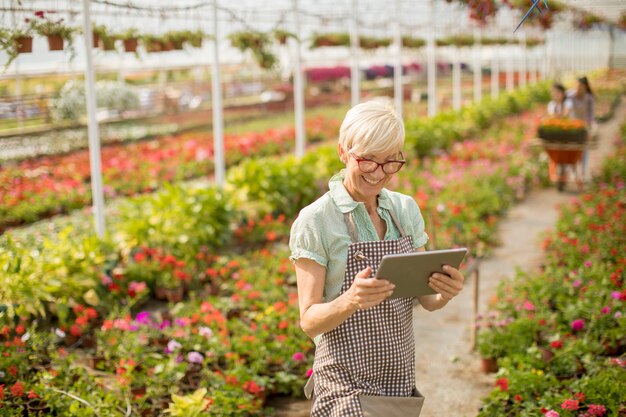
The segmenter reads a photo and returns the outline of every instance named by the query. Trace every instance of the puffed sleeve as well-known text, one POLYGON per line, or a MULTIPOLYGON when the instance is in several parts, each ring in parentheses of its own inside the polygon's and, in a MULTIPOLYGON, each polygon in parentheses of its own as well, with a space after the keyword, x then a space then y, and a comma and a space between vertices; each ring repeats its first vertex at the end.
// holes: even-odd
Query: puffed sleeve
POLYGON ((423 217, 419 208, 416 202, 412 198, 410 202, 407 206, 407 212, 409 220, 409 225, 406 232, 412 236, 414 248, 420 248, 424 246, 428 242, 429 238, 425 230, 425 223, 423 217))
POLYGON ((290 259, 292 262, 300 258, 307 258, 313 260, 324 267, 328 267, 328 259, 327 252, 323 244, 322 235, 315 226, 315 218, 303 210, 293 224, 291 229, 289 245, 291 252, 290 259))

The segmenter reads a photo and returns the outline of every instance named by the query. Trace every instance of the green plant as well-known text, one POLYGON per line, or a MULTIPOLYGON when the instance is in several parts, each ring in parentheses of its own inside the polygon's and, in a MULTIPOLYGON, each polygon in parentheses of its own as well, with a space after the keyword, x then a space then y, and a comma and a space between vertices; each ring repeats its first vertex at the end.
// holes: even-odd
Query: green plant
POLYGON ((73 40, 74 35, 80 32, 80 28, 68 26, 64 22, 64 18, 55 19, 50 17, 50 12, 45 12, 42 11, 34 13, 36 17, 30 20, 29 24, 33 31, 33 32, 45 37, 58 36, 62 38, 67 44, 67 49, 71 51, 74 55, 73 40))
POLYGON ((275 29, 272 33, 272 34, 274 38, 278 43, 282 45, 286 44, 288 39, 291 38, 297 38, 296 35, 291 32, 279 29, 275 29))
POLYGON ((32 38, 33 32, 31 26, 26 26, 28 27, 11 30, 0 28, 0 50, 3 50, 7 54, 8 58, 7 62, 4 64, 6 69, 20 53, 20 43, 24 41, 25 38, 32 38))
POLYGON ((232 46, 238 49, 242 52, 251 51, 255 60, 260 67, 264 69, 273 69, 278 63, 277 57, 269 50, 271 42, 269 37, 266 33, 255 31, 244 31, 240 32, 235 32, 228 35, 232 46))
POLYGON ((174 394, 172 396, 172 402, 166 412, 174 417, 198 417, 211 405, 211 401, 206 397, 207 393, 206 387, 195 391, 194 393, 182 396, 174 394))

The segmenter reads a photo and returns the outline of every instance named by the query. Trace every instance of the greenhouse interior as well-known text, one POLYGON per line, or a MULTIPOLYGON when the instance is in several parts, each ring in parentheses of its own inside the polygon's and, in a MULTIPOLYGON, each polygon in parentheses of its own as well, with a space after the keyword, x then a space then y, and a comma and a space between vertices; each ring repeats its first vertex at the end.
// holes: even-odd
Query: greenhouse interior
POLYGON ((626 417, 626 103, 626 3, 622 0, 279 0, 79 0, 0 0, 0 416, 186 416, 626 417), (387 274, 376 272, 385 261, 387 274))

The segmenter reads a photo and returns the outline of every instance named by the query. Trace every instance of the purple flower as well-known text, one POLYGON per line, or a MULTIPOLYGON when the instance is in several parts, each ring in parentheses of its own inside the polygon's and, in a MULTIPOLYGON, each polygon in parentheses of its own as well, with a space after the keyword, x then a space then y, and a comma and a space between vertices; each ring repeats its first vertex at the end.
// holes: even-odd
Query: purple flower
POLYGON ((135 320, 138 323, 146 325, 150 324, 151 319, 150 318, 150 313, 145 311, 138 313, 135 320))
POLYGON ((176 326, 177 325, 181 327, 184 327, 186 325, 186 321, 182 319, 176 318, 178 319, 175 319, 176 326))
POLYGON ((575 319, 571 324, 571 328, 575 331, 579 331, 585 328, 585 324, 584 320, 580 319, 575 319))
POLYGON ((604 314, 608 314, 611 310, 608 306, 604 306, 606 307, 603 307, 601 311, 603 315, 604 314))
POLYGON ((168 353, 174 352, 182 347, 182 345, 175 340, 173 339, 169 341, 167 345, 167 349, 168 353))
POLYGON ((189 363, 202 364, 204 359, 203 355, 201 353, 194 351, 190 351, 187 356, 187 360, 189 363))
POLYGON ((305 357, 303 353, 301 352, 297 352, 293 354, 292 359, 296 361, 300 361, 304 360, 305 357))
POLYGON ((176 363, 181 363, 185 360, 184 359, 183 355, 179 354, 180 355, 177 355, 176 359, 176 363))
POLYGON ((621 298, 621 292, 617 291, 612 291, 611 294, 611 298, 618 300, 621 298))
POLYGON ((171 326, 171 322, 169 320, 165 320, 159 325, 159 329, 162 330, 166 328, 171 326))

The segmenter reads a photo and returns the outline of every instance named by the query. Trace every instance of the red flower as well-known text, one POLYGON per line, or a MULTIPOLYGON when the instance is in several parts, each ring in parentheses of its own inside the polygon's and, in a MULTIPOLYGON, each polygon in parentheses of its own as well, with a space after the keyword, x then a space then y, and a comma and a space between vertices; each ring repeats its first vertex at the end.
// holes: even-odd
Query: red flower
POLYGON ((70 334, 74 336, 78 337, 82 335, 82 329, 77 325, 75 324, 70 327, 70 334))
POLYGON ((34 14, 35 16, 40 18, 44 18, 44 13, 46 12, 42 11, 36 11, 34 14))
POLYGON ((573 411, 578 410, 579 406, 579 401, 570 399, 566 399, 561 405, 561 409, 562 408, 566 410, 570 410, 573 411))
POLYGON ((18 380, 10 389, 10 391, 13 397, 22 397, 24 394, 24 388, 23 384, 19 381, 18 380))
POLYGON ((574 394, 575 399, 581 402, 585 400, 586 397, 584 393, 579 392, 574 394))
POLYGON ((28 398, 31 399, 38 398, 38 395, 34 392, 35 391, 31 389, 28 395, 28 398))
POLYGON ((4 392, 4 386, 2 383, 0 386, 0 401, 4 400, 5 393, 4 392))
POLYGON ((15 377, 17 375, 18 371, 18 368, 14 365, 12 365, 7 368, 9 369, 7 369, 10 374, 15 377))
POLYGON ((508 379, 506 378, 501 378, 496 381, 495 385, 501 389, 503 391, 508 391, 508 379))
POLYGON ((18 335, 21 335, 25 333, 25 331, 26 331, 24 326, 20 324, 16 326, 15 331, 18 335))
POLYGON ((256 396, 260 393, 264 391, 264 388, 260 386, 253 381, 247 381, 243 386, 244 390, 256 396))
POLYGON ((521 395, 517 394, 514 396, 514 400, 517 402, 521 402, 522 400, 522 399, 521 395))

